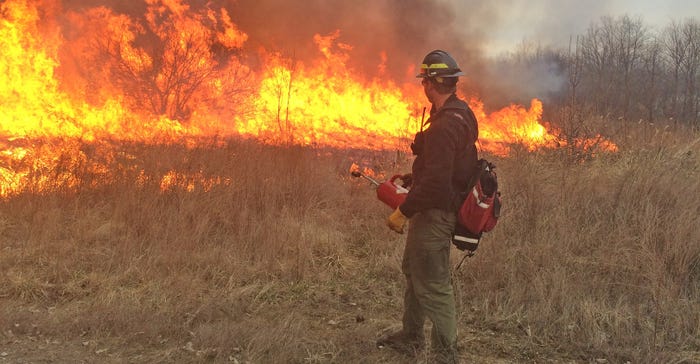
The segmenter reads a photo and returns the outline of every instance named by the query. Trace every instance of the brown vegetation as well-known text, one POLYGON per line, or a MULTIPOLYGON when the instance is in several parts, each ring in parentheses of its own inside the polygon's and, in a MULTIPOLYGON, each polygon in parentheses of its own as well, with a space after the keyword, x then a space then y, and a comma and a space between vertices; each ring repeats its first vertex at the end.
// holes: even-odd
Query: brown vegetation
MULTIPOLYGON (((376 337, 400 321, 404 281, 399 269, 404 237, 390 232, 383 223, 390 210, 375 199, 368 185, 350 177, 346 170, 354 160, 388 174, 407 170, 409 161, 403 154, 287 147, 269 147, 243 141, 198 143, 199 147, 142 145, 122 143, 81 144, 66 153, 84 162, 65 163, 40 173, 50 177, 70 170, 77 180, 49 179, 55 182, 0 201, 0 362, 280 362, 393 362, 405 360, 400 355, 373 347, 376 337)), ((698 136, 655 130, 633 136, 618 153, 582 159, 565 149, 532 153, 514 151, 510 157, 496 160, 506 207, 499 226, 485 237, 480 248, 454 275, 459 292, 460 352, 466 362, 623 362, 700 362, 700 165, 698 136)), ((454 263, 462 256, 454 249, 454 263)))

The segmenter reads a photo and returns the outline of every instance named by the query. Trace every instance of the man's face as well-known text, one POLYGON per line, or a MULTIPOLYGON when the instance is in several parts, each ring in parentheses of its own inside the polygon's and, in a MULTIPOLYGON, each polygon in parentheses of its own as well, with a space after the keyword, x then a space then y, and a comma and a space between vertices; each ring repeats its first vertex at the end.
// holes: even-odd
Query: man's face
POLYGON ((421 83, 424 89, 424 92, 429 102, 433 103, 433 97, 435 90, 434 91, 434 86, 429 78, 425 77, 421 79, 421 83))

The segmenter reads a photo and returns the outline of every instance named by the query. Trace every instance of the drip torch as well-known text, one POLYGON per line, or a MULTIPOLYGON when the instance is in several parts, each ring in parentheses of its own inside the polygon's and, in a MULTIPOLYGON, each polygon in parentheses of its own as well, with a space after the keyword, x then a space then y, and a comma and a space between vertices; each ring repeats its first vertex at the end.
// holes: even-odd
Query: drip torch
POLYGON ((390 179, 381 183, 374 179, 368 176, 363 174, 359 171, 352 171, 351 175, 355 177, 361 177, 367 180, 376 187, 377 198, 393 209, 395 209, 402 204, 406 197, 408 192, 408 189, 397 183, 397 180, 402 179, 402 175, 395 175, 390 179))

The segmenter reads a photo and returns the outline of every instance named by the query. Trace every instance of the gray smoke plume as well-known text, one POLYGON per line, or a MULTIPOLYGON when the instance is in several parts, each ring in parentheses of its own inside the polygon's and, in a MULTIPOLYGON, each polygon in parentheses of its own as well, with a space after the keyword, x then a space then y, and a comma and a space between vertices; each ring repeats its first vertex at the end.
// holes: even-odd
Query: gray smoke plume
POLYGON ((251 46, 261 45, 267 48, 287 51, 302 59, 309 56, 316 57, 318 53, 311 41, 314 34, 327 35, 339 29, 340 35, 339 41, 353 46, 351 61, 352 66, 373 73, 380 62, 380 52, 387 51, 387 71, 392 77, 403 78, 408 65, 419 64, 425 54, 434 49, 442 48, 450 52, 466 66, 478 56, 479 35, 470 34, 469 27, 461 26, 469 23, 469 15, 457 14, 449 4, 439 1, 366 0, 353 1, 331 0, 314 0, 299 2, 272 0, 235 0, 226 2, 232 7, 232 16, 241 29, 249 34, 251 46))
POLYGON ((417 68, 425 54, 435 49, 443 49, 452 54, 466 75, 461 81, 461 89, 483 99, 486 105, 496 108, 515 102, 528 104, 532 97, 546 98, 549 93, 556 92, 562 84, 558 68, 550 62, 518 64, 516 69, 503 62, 495 62, 485 56, 489 51, 485 36, 496 30, 501 20, 503 7, 489 2, 473 0, 361 0, 352 2, 339 0, 311 0, 300 2, 273 0, 230 0, 225 3, 232 9, 232 16, 241 29, 250 35, 249 46, 283 50, 302 60, 306 57, 318 57, 318 52, 311 40, 314 34, 327 34, 340 29, 339 41, 353 46, 349 65, 367 75, 374 75, 380 62, 380 52, 387 51, 386 74, 398 83, 417 82, 407 70, 412 65, 417 68))
MULTIPOLYGON (((487 59, 485 36, 496 29, 500 21, 501 8, 488 2, 473 0, 358 0, 354 1, 336 0, 314 0, 298 1, 276 0, 191 0, 186 2, 193 10, 208 6, 214 9, 222 7, 227 9, 234 23, 249 36, 245 46, 252 66, 256 66, 254 56, 260 48, 279 52, 292 59, 305 62, 318 58, 320 54, 313 40, 314 34, 327 35, 339 30, 338 42, 352 46, 348 65, 359 74, 371 78, 378 75, 379 66, 384 63, 385 67, 382 75, 398 83, 417 82, 414 74, 425 55, 433 49, 443 49, 452 54, 467 76, 461 79, 462 90, 482 98, 487 106, 499 107, 503 104, 538 97, 537 92, 533 92, 533 81, 522 85, 513 81, 514 70, 501 70, 487 59), (382 54, 386 54, 386 61, 382 62, 382 54)), ((146 8, 145 1, 95 0, 63 0, 63 9, 79 11, 91 7, 104 6, 133 17, 143 16, 146 8)), ((536 79, 542 78, 525 71, 516 73, 536 79)), ((537 70, 548 71, 550 67, 536 67, 537 70)))

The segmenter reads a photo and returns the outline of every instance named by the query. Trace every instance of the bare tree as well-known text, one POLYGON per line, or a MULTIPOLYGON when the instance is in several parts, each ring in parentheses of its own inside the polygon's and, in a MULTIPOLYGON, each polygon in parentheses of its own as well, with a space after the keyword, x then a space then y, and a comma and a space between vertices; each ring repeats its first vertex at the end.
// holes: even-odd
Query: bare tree
POLYGON ((643 71, 639 80, 641 87, 640 97, 646 110, 646 118, 648 122, 653 122, 658 111, 659 106, 662 102, 659 96, 661 92, 664 63, 662 55, 662 44, 657 38, 653 38, 647 44, 642 54, 642 67, 643 71))
POLYGON ((583 62, 581 51, 581 37, 577 35, 575 45, 574 43, 572 52, 572 41, 570 39, 567 57, 568 69, 568 79, 570 90, 569 104, 573 109, 577 103, 577 88, 581 82, 583 62))
POLYGON ((109 79, 127 99, 133 108, 140 110, 147 110, 156 115, 164 115, 173 120, 184 121, 189 120, 193 111, 193 100, 206 100, 209 94, 234 94, 241 89, 231 85, 240 80, 229 78, 239 72, 231 72, 228 62, 235 57, 237 50, 221 43, 217 33, 215 18, 209 13, 204 15, 194 11, 186 17, 166 12, 156 11, 157 16, 150 13, 143 19, 125 22, 126 29, 113 30, 108 27, 95 38, 101 68, 109 70, 109 79), (219 80, 219 84, 214 85, 213 80, 219 80))
POLYGON ((614 39, 614 26, 613 19, 608 17, 602 17, 600 25, 593 24, 587 31, 586 35, 582 37, 581 43, 581 54, 583 58, 583 69, 586 76, 586 84, 588 93, 593 96, 593 102, 598 112, 605 115, 611 111, 611 107, 613 95, 613 87, 615 83, 614 58, 614 50, 615 46, 614 39))
POLYGON ((696 126, 699 121, 699 104, 698 79, 700 76, 700 24, 697 20, 689 19, 683 25, 682 30, 683 40, 688 50, 686 59, 682 64, 682 69, 685 87, 683 109, 684 116, 696 126))
POLYGON ((672 79, 670 89, 670 103, 666 111, 666 116, 676 119, 681 116, 679 109, 679 105, 681 105, 681 71, 689 50, 686 46, 682 36, 681 24, 674 21, 664 30, 664 43, 665 53, 669 60, 669 65, 671 68, 672 79))
POLYGON ((625 15, 614 22, 615 46, 613 51, 614 57, 615 69, 622 78, 622 89, 617 94, 621 96, 617 107, 622 116, 626 118, 629 117, 630 106, 635 95, 634 94, 639 88, 632 84, 635 72, 639 69, 642 58, 642 53, 648 40, 647 29, 639 18, 633 19, 625 15))
POLYGON ((694 19, 688 19, 682 22, 672 22, 663 32, 664 48, 669 61, 672 77, 670 90, 671 99, 667 109, 669 116, 679 119, 683 119, 695 124, 699 122, 699 101, 700 93, 698 89, 700 73, 700 23, 694 19))

